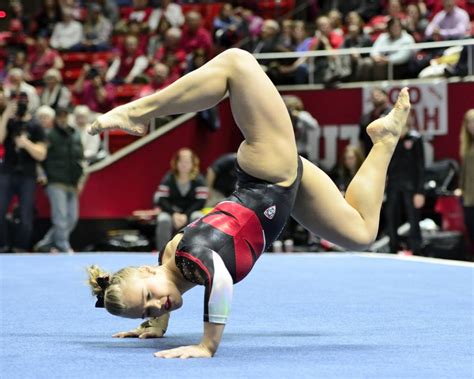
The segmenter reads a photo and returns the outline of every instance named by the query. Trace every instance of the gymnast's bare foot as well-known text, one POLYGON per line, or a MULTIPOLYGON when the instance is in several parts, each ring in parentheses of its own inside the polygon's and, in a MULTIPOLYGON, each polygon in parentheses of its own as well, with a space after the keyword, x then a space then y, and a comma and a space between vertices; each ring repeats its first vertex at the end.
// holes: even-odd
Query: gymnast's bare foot
POLYGON ((88 128, 88 133, 92 135, 98 134, 106 130, 115 129, 123 130, 130 134, 141 136, 145 135, 148 129, 148 123, 143 119, 139 117, 133 116, 134 106, 126 104, 118 107, 98 117, 96 121, 88 128))
POLYGON ((406 124, 410 108, 410 102, 408 88, 406 87, 400 91, 396 104, 390 113, 386 116, 373 121, 367 128, 367 132, 374 144, 381 143, 386 145, 389 147, 395 147, 403 129, 406 124))

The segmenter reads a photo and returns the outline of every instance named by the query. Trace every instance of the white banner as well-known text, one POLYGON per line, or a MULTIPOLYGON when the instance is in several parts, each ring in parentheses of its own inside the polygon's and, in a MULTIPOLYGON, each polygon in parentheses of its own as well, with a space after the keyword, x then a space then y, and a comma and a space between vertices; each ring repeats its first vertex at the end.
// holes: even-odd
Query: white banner
MULTIPOLYGON (((409 120, 409 125, 417 130, 426 137, 442 135, 447 135, 448 131, 447 104, 448 104, 447 93, 447 84, 445 80, 440 82, 410 85, 410 100, 412 105, 411 116, 409 120)), ((371 91, 374 87, 364 87, 363 92, 363 114, 371 111, 373 107, 371 100, 371 91)), ((383 87, 389 95, 390 101, 393 105, 402 87, 401 86, 383 87)))

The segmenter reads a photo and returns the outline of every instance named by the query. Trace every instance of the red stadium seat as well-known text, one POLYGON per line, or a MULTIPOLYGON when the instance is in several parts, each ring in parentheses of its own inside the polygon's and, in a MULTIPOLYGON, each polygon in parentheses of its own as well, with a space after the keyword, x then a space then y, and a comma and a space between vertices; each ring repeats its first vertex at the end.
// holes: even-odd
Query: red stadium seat
POLYGON ((116 103, 120 105, 130 101, 131 100, 138 94, 143 87, 145 85, 141 84, 122 84, 124 85, 120 85, 116 86, 116 103))
POLYGON ((72 84, 76 81, 80 74, 82 70, 82 68, 76 68, 72 69, 63 69, 62 74, 63 78, 63 82, 67 85, 68 84, 72 84))
POLYGON ((80 52, 70 52, 66 53, 61 53, 61 58, 63 59, 64 63, 64 68, 66 69, 83 68, 81 67, 85 64, 83 63, 89 63, 91 58, 90 53, 80 52))

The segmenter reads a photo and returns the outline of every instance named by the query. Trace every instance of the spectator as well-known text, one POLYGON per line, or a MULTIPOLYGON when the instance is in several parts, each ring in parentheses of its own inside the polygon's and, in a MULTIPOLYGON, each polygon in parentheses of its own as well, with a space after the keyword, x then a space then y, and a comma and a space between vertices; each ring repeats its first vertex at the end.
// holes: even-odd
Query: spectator
POLYGON ((428 21, 421 13, 419 4, 409 4, 407 7, 407 17, 405 21, 406 30, 413 36, 416 42, 421 42, 424 40, 425 30, 428 24, 428 21))
POLYGON ((106 76, 106 81, 112 81, 116 83, 131 83, 140 75, 144 72, 148 65, 148 60, 138 48, 138 40, 136 36, 128 35, 125 40, 125 45, 123 50, 118 57, 115 58, 108 70, 106 76))
POLYGON ((312 134, 318 131, 319 127, 318 122, 309 112, 305 111, 303 103, 299 97, 291 95, 282 96, 290 115, 295 135, 296 143, 298 151, 298 154, 314 162, 318 159, 316 152, 316 148, 314 138, 311 138, 312 134))
POLYGON ((397 18, 401 20, 405 20, 406 16, 401 5, 400 0, 389 0, 386 14, 379 14, 373 17, 367 24, 367 32, 371 35, 372 41, 374 41, 379 38, 380 34, 385 32, 388 26, 389 19, 397 18))
POLYGON ((233 46, 240 40, 242 32, 241 25, 241 20, 234 15, 234 9, 231 3, 224 3, 220 11, 219 15, 216 16, 213 21, 213 27, 214 39, 219 46, 225 49, 233 46))
MULTIPOLYGON (((314 39, 313 38, 312 49, 317 50, 327 50, 338 49, 344 41, 341 35, 333 31, 328 17, 324 16, 320 16, 316 21, 316 25, 317 27, 314 39)), ((314 67, 315 83, 330 83, 339 80, 342 76, 346 76, 350 74, 349 71, 347 74, 343 74, 341 70, 341 60, 339 56, 331 56, 327 57, 320 57, 314 60, 315 69, 314 67)))
POLYGON ((84 65, 80 75, 74 85, 73 90, 81 104, 87 105, 93 112, 104 113, 112 108, 115 97, 115 87, 110 83, 106 82, 105 77, 107 70, 107 62, 100 60, 95 62, 92 66, 88 65, 84 65))
POLYGON ((165 18, 172 27, 181 27, 184 22, 184 18, 181 6, 177 4, 171 0, 162 0, 161 5, 153 10, 149 18, 148 23, 149 30, 153 31, 157 29, 160 23, 162 18, 165 18))
POLYGON ((157 52, 163 45, 167 31, 171 28, 171 26, 168 21, 164 18, 162 18, 158 26, 155 30, 150 31, 150 34, 148 40, 148 44, 146 48, 146 51, 149 61, 152 62, 154 56, 157 52))
POLYGON ((78 44, 72 47, 72 50, 83 51, 104 51, 110 49, 110 39, 112 31, 112 24, 106 17, 102 15, 102 10, 100 5, 92 2, 88 7, 87 17, 83 27, 83 33, 84 33, 82 41, 78 44))
POLYGON ((373 64, 372 71, 374 80, 383 80, 388 78, 388 71, 392 66, 393 74, 393 79, 402 79, 407 77, 409 61, 413 56, 414 50, 398 50, 384 51, 384 48, 398 48, 415 44, 414 38, 404 30, 400 19, 396 18, 392 18, 388 23, 388 29, 387 33, 382 33, 375 42, 371 54, 373 64))
MULTIPOLYGON (((280 27, 277 21, 270 19, 264 21, 258 40, 257 38, 250 50, 254 54, 280 51, 279 41, 280 33, 280 27)), ((262 65, 267 65, 271 62, 267 61, 261 61, 262 65)))
MULTIPOLYGON (((370 79, 370 75, 371 59, 364 54, 356 52, 351 53, 353 54, 341 56, 342 65, 346 66, 351 75, 347 79, 350 81, 366 81, 370 79)), ((361 48, 372 46, 370 37, 364 33, 360 25, 354 23, 348 26, 348 32, 343 43, 342 48, 361 48)))
POLYGON ((180 42, 182 34, 182 31, 178 28, 169 28, 166 33, 163 45, 159 48, 154 56, 153 61, 163 63, 167 65, 170 69, 171 74, 179 77, 183 74, 186 69, 186 58, 187 54, 185 50, 180 46, 180 42))
POLYGON ((166 244, 171 238, 173 232, 180 229, 189 223, 202 216, 201 210, 204 206, 208 195, 208 191, 204 177, 199 172, 199 159, 192 150, 186 148, 182 148, 175 153, 171 161, 171 170, 164 177, 154 195, 154 204, 162 209, 157 218, 156 239, 156 247, 158 251, 162 252, 166 244))
POLYGON ((474 246, 474 169, 474 109, 470 109, 465 113, 461 131, 460 144, 461 169, 460 188, 456 193, 463 196, 464 217, 469 239, 471 243, 471 246, 474 246))
POLYGON ((20 22, 22 26, 24 31, 28 34, 29 30, 25 29, 30 25, 30 18, 29 16, 25 14, 23 5, 21 0, 10 0, 10 4, 9 2, 10 8, 10 19, 14 19, 19 21, 20 22))
POLYGON ((104 17, 111 21, 111 22, 114 26, 119 20, 119 11, 118 6, 115 0, 86 0, 89 4, 92 4, 96 3, 101 6, 103 13, 104 17))
MULTIPOLYGON (((304 84, 308 82, 308 69, 307 58, 300 58, 295 60, 290 64, 285 64, 285 62, 278 67, 279 73, 283 82, 286 82, 294 84, 304 84)), ((314 38, 308 37, 304 21, 294 21, 292 34, 292 38, 295 48, 293 49, 297 52, 309 51, 312 45, 313 39, 314 38)))
POLYGON ((341 35, 342 36, 344 35, 342 18, 342 14, 336 9, 332 9, 328 14, 328 18, 329 18, 332 31, 341 35))
POLYGON ((352 11, 346 15, 345 20, 347 27, 348 27, 353 24, 358 25, 362 30, 364 27, 364 21, 358 12, 352 11))
POLYGON ((136 97, 136 98, 140 98, 151 94, 166 87, 179 77, 170 75, 170 70, 168 66, 162 63, 156 63, 150 72, 150 83, 149 83, 142 87, 136 97))
POLYGON ((40 100, 42 105, 48 105, 56 110, 59 107, 65 108, 69 106, 71 102, 71 93, 69 89, 62 84, 62 77, 60 71, 54 68, 47 70, 44 76, 44 80, 45 86, 41 94, 40 100))
POLYGON ((40 36, 36 39, 36 42, 34 50, 28 54, 28 62, 25 69, 25 77, 27 80, 36 84, 40 84, 47 70, 53 68, 59 70, 63 68, 64 64, 58 52, 50 47, 47 38, 40 36))
POLYGON ((437 13, 426 28, 425 33, 426 38, 435 40, 448 39, 458 39, 463 38, 469 35, 471 28, 469 16, 466 11, 457 6, 455 0, 443 0, 443 10, 437 13))
POLYGON ((183 27, 183 32, 181 37, 180 46, 185 52, 189 54, 198 49, 202 49, 206 51, 206 54, 211 55, 212 51, 212 39, 211 35, 207 29, 202 26, 202 18, 201 14, 195 11, 191 11, 186 14, 185 19, 185 24, 183 27))
POLYGON ((7 80, 4 85, 5 92, 8 98, 13 93, 26 93, 28 98, 28 113, 33 114, 40 104, 40 100, 35 88, 29 84, 24 81, 24 75, 23 70, 17 68, 13 68, 9 70, 7 80))
POLYGON ((372 110, 362 116, 359 123, 360 130, 359 131, 359 139, 361 146, 361 148, 365 156, 367 156, 371 149, 373 145, 371 139, 367 133, 366 129, 369 124, 373 121, 388 114, 391 109, 389 101, 388 93, 383 89, 379 87, 372 88, 370 102, 371 100, 373 106, 372 110))
POLYGON ((55 115, 56 113, 54 109, 47 105, 41 105, 37 110, 35 114, 36 119, 42 127, 45 132, 47 132, 53 128, 54 127, 55 115))
POLYGON ((55 26, 61 19, 61 9, 57 0, 43 0, 42 4, 40 8, 40 12, 35 16, 33 23, 32 31, 35 35, 39 35, 49 37, 52 35, 55 26))
POLYGON ((87 128, 90 124, 89 120, 91 115, 90 109, 85 105, 77 105, 74 110, 74 117, 75 125, 80 135, 83 148, 83 155, 85 160, 89 163, 97 160, 101 145, 101 140, 99 135, 92 135, 87 132, 87 128))
POLYGON ((50 41, 51 46, 56 49, 61 50, 67 50, 78 44, 82 41, 83 37, 83 28, 81 23, 73 19, 73 10, 70 8, 62 8, 62 21, 57 23, 54 28, 50 41))
POLYGON ((68 124, 68 118, 69 114, 67 108, 58 108, 55 126, 48 134, 48 155, 43 165, 48 183, 46 189, 50 203, 52 225, 44 237, 35 247, 36 251, 63 252, 73 252, 69 241, 70 235, 77 223, 79 211, 78 204, 78 194, 80 190, 80 180, 83 174, 83 151, 80 133, 68 124))
POLYGON ((125 14, 123 14, 122 19, 115 25, 115 29, 117 33, 125 34, 129 34, 129 30, 128 26, 130 22, 137 22, 140 32, 144 32, 148 31, 148 21, 152 12, 152 8, 148 6, 148 0, 133 0, 133 8, 129 9, 125 8, 125 14))
POLYGON ((215 206, 226 197, 230 196, 235 189, 237 180, 235 167, 237 160, 237 153, 229 153, 222 155, 209 166, 206 176, 207 186, 209 190, 209 196, 205 207, 213 207, 215 206))
POLYGON ((388 176, 386 188, 386 201, 384 209, 387 229, 390 240, 390 250, 393 254, 401 250, 401 246, 397 230, 401 222, 401 211, 403 210, 410 225, 410 229, 408 239, 408 252, 412 254, 419 254, 422 246, 422 239, 419 224, 420 218, 419 209, 423 207, 425 200, 423 192, 424 162, 424 157, 423 142, 420 134, 416 130, 411 130, 405 126, 390 163, 388 170, 388 176))
POLYGON ((330 173, 330 176, 342 194, 344 195, 352 179, 361 166, 365 158, 362 151, 359 147, 351 145, 347 145, 343 152, 342 162, 337 165, 333 169, 330 173))
POLYGON ((295 51, 294 50, 295 46, 294 45, 293 33, 294 25, 294 21, 290 19, 286 19, 281 22, 281 33, 279 37, 279 43, 280 51, 287 52, 295 51))
POLYGON ((0 144, 4 145, 5 153, 3 162, 0 168, 0 251, 4 252, 8 251, 8 243, 10 243, 14 252, 26 252, 30 247, 33 225, 34 197, 36 186, 36 168, 37 162, 42 161, 46 158, 45 134, 41 126, 33 120, 28 110, 28 95, 23 92, 14 93, 0 120, 0 144), (19 195, 19 215, 20 221, 18 229, 14 232, 14 237, 7 241, 7 231, 6 216, 9 204, 14 195, 19 195))
POLYGON ((28 67, 27 56, 25 52, 21 50, 20 50, 16 52, 15 52, 12 60, 8 62, 7 67, 7 71, 8 71, 13 68, 17 68, 22 70, 24 73, 28 67))

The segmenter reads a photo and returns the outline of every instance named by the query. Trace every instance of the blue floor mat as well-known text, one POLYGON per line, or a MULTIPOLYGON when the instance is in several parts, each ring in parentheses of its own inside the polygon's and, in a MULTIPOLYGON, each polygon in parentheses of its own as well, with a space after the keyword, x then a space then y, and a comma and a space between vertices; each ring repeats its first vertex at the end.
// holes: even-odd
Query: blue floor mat
POLYGON ((134 328, 141 321, 118 318, 94 307, 95 301, 85 284, 85 266, 96 263, 112 271, 127 265, 155 264, 157 257, 150 254, 79 254, 71 255, 0 255, 0 378, 236 378, 474 378, 474 266, 466 263, 448 265, 435 262, 351 254, 265 254, 248 277, 235 287, 231 316, 220 347, 215 357, 208 360, 160 360, 151 355, 158 350, 200 342, 202 326, 203 287, 195 288, 185 295, 183 308, 173 313, 166 338, 157 340, 115 339, 109 337, 115 332, 134 328))

